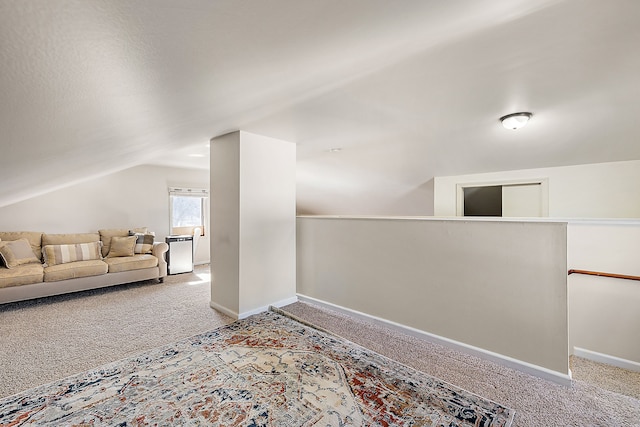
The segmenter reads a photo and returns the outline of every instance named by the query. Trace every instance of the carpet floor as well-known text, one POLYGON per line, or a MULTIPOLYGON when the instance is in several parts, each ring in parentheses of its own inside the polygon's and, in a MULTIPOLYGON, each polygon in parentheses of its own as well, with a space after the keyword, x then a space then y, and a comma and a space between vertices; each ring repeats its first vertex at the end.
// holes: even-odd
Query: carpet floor
POLYGON ((412 369, 371 351, 275 312, 265 312, 204 333, 43 386, 38 387, 0 400, 0 426, 28 425, 111 426, 153 426, 197 425, 269 427, 336 426, 510 427, 513 417, 513 410, 412 369))
MULTIPOLYGON (((145 282, 0 306, 0 397, 7 396, 195 335, 231 323, 232 319, 209 308, 210 293, 209 270, 205 265, 192 273, 171 276, 162 284, 145 282)), ((570 387, 562 386, 376 325, 370 324, 330 310, 303 303, 296 303, 282 308, 286 312, 417 370, 514 409, 516 413, 513 426, 529 427, 550 426, 603 426, 640 427, 640 374, 608 367, 578 358, 571 359, 575 380, 570 387)))
POLYGON ((516 411, 514 426, 530 427, 539 426, 598 426, 635 427, 640 426, 640 399, 603 388, 609 381, 605 378, 612 370, 618 372, 616 387, 637 395, 640 391, 640 373, 621 370, 581 359, 581 364, 587 363, 591 368, 588 381, 574 379, 570 387, 560 385, 469 355, 370 323, 310 304, 298 302, 282 308, 282 310, 349 340, 430 375, 512 408, 516 411))
POLYGON ((6 396, 154 348, 193 335, 231 323, 233 319, 210 308, 210 274, 208 266, 200 266, 192 273, 168 276, 162 285, 153 280, 15 303, 0 305, 0 396, 6 396))

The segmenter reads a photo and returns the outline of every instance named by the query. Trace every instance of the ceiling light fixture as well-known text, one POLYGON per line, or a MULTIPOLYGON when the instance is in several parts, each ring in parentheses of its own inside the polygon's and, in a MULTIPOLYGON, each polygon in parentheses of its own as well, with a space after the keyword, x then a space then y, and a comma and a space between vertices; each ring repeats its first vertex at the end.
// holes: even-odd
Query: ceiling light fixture
POLYGON ((503 126, 507 129, 516 130, 521 128, 525 126, 528 122, 532 116, 532 113, 528 112, 517 112, 519 113, 514 113, 506 115, 500 118, 503 126))
POLYGON ((336 153, 342 151, 342 148, 336 147, 337 148, 333 148, 326 150, 331 153, 336 153))

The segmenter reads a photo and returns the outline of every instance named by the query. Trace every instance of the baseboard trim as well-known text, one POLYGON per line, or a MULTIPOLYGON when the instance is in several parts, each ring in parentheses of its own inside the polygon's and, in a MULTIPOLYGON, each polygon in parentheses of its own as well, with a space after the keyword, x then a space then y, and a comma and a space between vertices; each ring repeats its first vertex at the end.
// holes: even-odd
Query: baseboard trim
POLYGON ((238 319, 238 313, 212 301, 210 301, 210 307, 215 310, 220 312, 236 320, 238 319))
POLYGON ((571 386, 571 373, 566 374, 503 355, 424 331, 375 316, 301 294, 296 294, 299 301, 313 304, 351 316, 372 323, 381 325, 420 339, 445 346, 482 359, 491 361, 498 364, 559 384, 566 386, 571 386))
POLYGON ((269 305, 263 306, 250 310, 240 313, 238 313, 212 301, 210 301, 210 307, 227 315, 237 320, 243 319, 253 315, 268 311, 271 306, 279 308, 287 305, 292 304, 298 301, 298 297, 294 296, 286 299, 271 303, 269 305))
POLYGON ((629 371, 640 372, 640 363, 610 355, 597 352, 577 347, 574 347, 573 355, 597 362, 606 364, 629 370, 629 371))
POLYGON ((298 297, 294 296, 286 299, 271 303, 265 306, 263 306, 250 310, 240 313, 238 319, 243 319, 253 315, 268 311, 269 311, 269 307, 273 306, 278 308, 294 303, 298 301, 298 297))

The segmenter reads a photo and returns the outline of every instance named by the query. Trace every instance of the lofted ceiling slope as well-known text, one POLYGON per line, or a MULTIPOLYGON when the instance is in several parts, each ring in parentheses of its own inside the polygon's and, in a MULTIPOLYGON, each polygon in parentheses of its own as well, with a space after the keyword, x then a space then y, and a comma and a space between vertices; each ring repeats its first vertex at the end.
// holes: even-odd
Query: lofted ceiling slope
POLYGON ((74 183, 141 164, 156 164, 208 168, 207 142, 214 136, 238 129, 292 141, 298 145, 298 202, 301 213, 429 215, 430 183, 435 176, 639 159, 640 73, 640 2, 633 0, 451 0, 264 0, 0 0, 0 207, 74 183), (523 110, 535 113, 531 124, 517 133, 503 129, 497 121, 501 115, 523 110))

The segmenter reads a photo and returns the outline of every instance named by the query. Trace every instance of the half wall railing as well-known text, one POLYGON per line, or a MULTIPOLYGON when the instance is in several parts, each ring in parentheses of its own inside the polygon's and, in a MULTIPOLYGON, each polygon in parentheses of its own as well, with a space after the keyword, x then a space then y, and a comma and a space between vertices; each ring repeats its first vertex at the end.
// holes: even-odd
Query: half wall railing
POLYGON ((611 273, 593 271, 585 270, 573 269, 568 270, 568 275, 575 274, 580 274, 597 276, 615 278, 620 279, 633 280, 640 281, 640 276, 626 275, 611 273))

